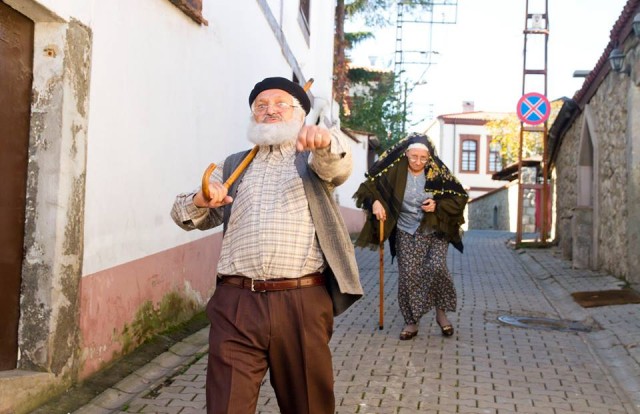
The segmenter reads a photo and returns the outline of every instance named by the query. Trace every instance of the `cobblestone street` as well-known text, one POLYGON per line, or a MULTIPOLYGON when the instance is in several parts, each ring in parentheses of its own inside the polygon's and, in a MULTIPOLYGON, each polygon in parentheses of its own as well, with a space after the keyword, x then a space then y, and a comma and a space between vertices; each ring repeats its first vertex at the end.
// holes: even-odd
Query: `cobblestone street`
MULTIPOLYGON (((465 254, 449 249, 449 264, 458 292, 458 312, 449 316, 456 329, 454 337, 442 337, 432 312, 422 319, 418 336, 409 342, 397 339, 403 324, 397 303, 397 269, 385 248, 385 301, 384 328, 379 330, 379 257, 377 251, 356 250, 366 296, 343 315, 336 318, 335 331, 331 344, 334 356, 335 390, 338 413, 535 413, 539 414, 584 413, 640 413, 640 305, 624 305, 582 309, 570 296, 571 291, 620 288, 620 281, 608 275, 571 269, 569 263, 559 259, 555 249, 514 250, 507 245, 512 233, 470 230, 465 236, 465 254), (544 318, 547 324, 521 327, 503 323, 501 317, 544 318), (563 323, 577 320, 579 329, 563 323)), ((106 392, 75 413, 204 413, 205 399, 204 392, 207 330, 203 329, 184 344, 160 356, 146 367, 106 392), (154 370, 172 372, 164 377, 153 376, 154 370)), ((258 406, 259 413, 279 413, 278 406, 269 382, 265 379, 258 406)))

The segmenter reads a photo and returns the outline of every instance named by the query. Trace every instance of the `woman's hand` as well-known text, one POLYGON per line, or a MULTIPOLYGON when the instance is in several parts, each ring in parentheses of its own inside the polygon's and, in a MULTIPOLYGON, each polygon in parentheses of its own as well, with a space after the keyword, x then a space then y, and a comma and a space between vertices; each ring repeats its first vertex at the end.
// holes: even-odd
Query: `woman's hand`
POLYGON ((381 203, 377 200, 373 203, 372 207, 372 211, 376 218, 381 221, 385 221, 386 219, 386 212, 384 208, 381 203))
POLYGON ((429 198, 422 203, 421 209, 425 212, 435 212, 436 206, 436 202, 433 198, 429 198))

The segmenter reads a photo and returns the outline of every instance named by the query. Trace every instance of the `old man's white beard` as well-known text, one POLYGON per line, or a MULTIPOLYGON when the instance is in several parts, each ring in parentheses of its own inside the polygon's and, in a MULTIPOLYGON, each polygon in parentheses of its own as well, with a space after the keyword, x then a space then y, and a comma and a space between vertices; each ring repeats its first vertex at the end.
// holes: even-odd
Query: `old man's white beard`
POLYGON ((278 145, 289 142, 295 142, 298 134, 303 125, 303 121, 293 119, 287 122, 281 122, 270 124, 257 123, 253 118, 251 118, 247 134, 249 140, 253 143, 259 145, 278 145))

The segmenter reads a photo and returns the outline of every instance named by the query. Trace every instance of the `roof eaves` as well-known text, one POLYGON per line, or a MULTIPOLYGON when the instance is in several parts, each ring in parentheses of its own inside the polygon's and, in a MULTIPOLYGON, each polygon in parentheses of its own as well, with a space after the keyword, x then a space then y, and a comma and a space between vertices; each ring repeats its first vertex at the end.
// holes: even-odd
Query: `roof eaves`
POLYGON ((574 120, 581 111, 581 110, 577 103, 572 99, 565 98, 565 100, 554 122, 549 129, 547 140, 547 146, 549 155, 548 168, 552 169, 561 146, 564 135, 573 123, 574 120))
POLYGON ((631 24, 634 16, 640 9, 640 0, 628 0, 623 9, 619 17, 610 32, 610 39, 605 49, 590 74, 585 78, 582 88, 575 93, 573 99, 582 110, 594 94, 611 69, 608 63, 608 58, 612 50, 626 39, 631 34, 632 30, 631 24))

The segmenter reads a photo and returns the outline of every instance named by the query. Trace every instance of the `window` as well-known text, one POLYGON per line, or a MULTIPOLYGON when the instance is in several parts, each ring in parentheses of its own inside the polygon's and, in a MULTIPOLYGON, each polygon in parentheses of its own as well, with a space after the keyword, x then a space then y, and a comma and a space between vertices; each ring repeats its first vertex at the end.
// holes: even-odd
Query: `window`
POLYGON ((309 43, 310 29, 310 0, 300 0, 299 5, 299 12, 298 21, 302 31, 308 44, 309 43))
POLYGON ((461 151, 460 164, 461 162, 460 171, 463 172, 478 172, 478 136, 470 136, 461 135, 461 151))
POLYGON ((494 173, 502 170, 502 161, 500 153, 501 147, 500 143, 496 142, 492 142, 492 137, 488 136, 488 154, 487 173, 494 173))
POLYGON ((202 4, 203 0, 168 0, 173 4, 193 20, 198 23, 204 25, 208 25, 208 21, 202 16, 202 4))
POLYGON ((300 0, 300 13, 304 21, 304 22, 308 32, 309 31, 310 13, 310 0, 300 0))

